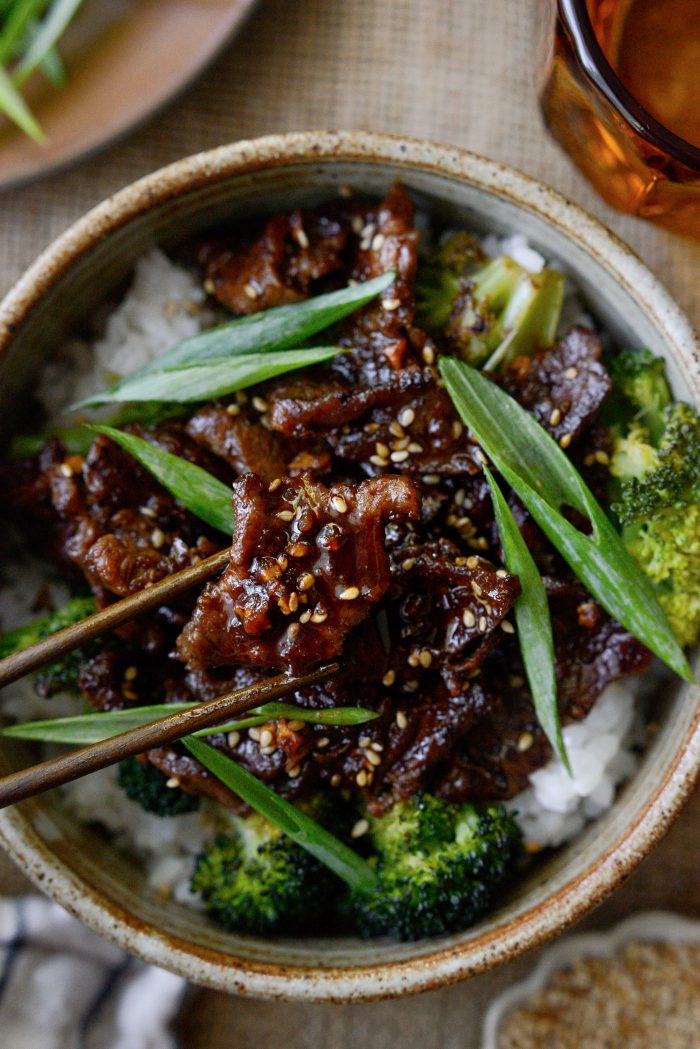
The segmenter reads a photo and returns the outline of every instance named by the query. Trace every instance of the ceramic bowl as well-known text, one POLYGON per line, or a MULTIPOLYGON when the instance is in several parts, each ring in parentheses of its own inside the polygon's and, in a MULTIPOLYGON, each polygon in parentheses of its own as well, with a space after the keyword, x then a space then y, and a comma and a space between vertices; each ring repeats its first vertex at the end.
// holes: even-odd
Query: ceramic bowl
MULTIPOLYGON (((647 347, 666 358, 675 394, 700 402, 699 350, 687 321, 661 285, 637 257, 593 218, 543 185, 508 168, 454 148, 366 133, 306 133, 242 142, 186 159, 137 182, 104 202, 64 233, 30 268, 0 306, 0 422, 7 430, 22 410, 22 399, 48 355, 129 273, 139 255, 156 243, 168 248, 221 221, 322 201, 346 186, 381 196, 393 178, 400 177, 419 203, 443 223, 486 231, 523 233, 546 257, 558 260, 576 282, 591 312, 624 344, 647 347)), ((478 925, 450 936, 412 944, 336 938, 270 939, 226 934, 198 912, 160 897, 136 865, 122 858, 99 833, 76 826, 55 796, 45 796, 0 813, 0 840, 36 885, 91 927, 141 957, 204 985, 258 996, 326 1001, 351 1001, 401 995, 445 985, 510 960, 562 930, 592 908, 637 866, 672 822, 691 791, 700 760, 699 690, 673 683, 657 696, 653 715, 660 728, 648 745, 637 774, 620 792, 612 808, 571 843, 543 861, 478 925)), ((4 742, 0 748, 0 772, 13 770, 32 760, 30 748, 4 742)))

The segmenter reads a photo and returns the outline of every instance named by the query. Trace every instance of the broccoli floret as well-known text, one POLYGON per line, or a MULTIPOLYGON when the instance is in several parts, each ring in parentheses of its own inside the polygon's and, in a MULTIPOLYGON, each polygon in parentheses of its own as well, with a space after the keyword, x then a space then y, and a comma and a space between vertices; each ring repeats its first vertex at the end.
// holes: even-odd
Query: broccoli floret
POLYGON ((95 605, 93 597, 77 597, 69 601, 62 609, 42 617, 22 626, 0 635, 0 659, 23 649, 47 636, 76 622, 95 611, 95 605))
POLYGON ((700 416, 688 405, 680 402, 666 407, 661 414, 663 429, 658 447, 654 448, 647 445, 636 455, 634 465, 630 466, 629 457, 624 454, 624 437, 615 441, 611 472, 622 480, 620 501, 612 507, 623 524, 644 521, 667 509, 693 505, 700 501, 700 416), (646 468, 639 472, 639 466, 642 459, 647 463, 646 468))
POLYGON ((195 811, 199 804, 199 799, 187 793, 180 788, 167 786, 168 777, 149 762, 135 757, 122 760, 119 765, 118 776, 119 784, 131 800, 139 803, 144 810, 161 817, 174 816, 195 811))
MULTIPOLYGON (((244 818, 230 815, 230 828, 207 846, 199 858, 191 883, 192 890, 201 894, 212 917, 228 931, 256 933, 289 933, 313 929, 336 899, 341 883, 323 864, 262 816, 254 813, 244 818)), ((323 798, 312 805, 312 815, 322 823, 329 815, 327 804, 323 798)))
POLYGON ((627 434, 614 436, 614 448, 610 470, 616 480, 615 501, 612 506, 622 526, 622 538, 629 551, 655 585, 657 597, 680 643, 689 646, 700 641, 700 417, 690 405, 679 402, 664 407, 658 414, 662 427, 658 440, 654 441, 649 430, 639 422, 633 422, 627 434))
MULTIPOLYGON (((623 436, 616 436, 613 440, 613 450, 610 461, 610 472, 614 477, 626 480, 632 478, 641 479, 651 469, 657 465, 657 452, 652 444, 649 432, 641 423, 633 422, 627 434, 623 436)), ((619 491, 615 494, 619 496, 619 491)))
POLYGON ((421 326, 444 341, 448 348, 471 364, 493 370, 517 355, 530 355, 554 342, 563 300, 564 280, 562 273, 545 268, 538 274, 531 273, 508 256, 487 259, 476 241, 469 234, 458 233, 444 241, 419 268, 416 285, 417 319, 421 326))
MULTIPOLYGON (((96 610, 93 597, 76 597, 71 600, 61 609, 8 632, 0 635, 0 659, 19 651, 91 614, 96 610)), ((48 697, 61 690, 77 691, 80 669, 90 654, 91 646, 85 646, 74 650, 59 660, 42 668, 35 678, 35 689, 41 696, 48 697)))
POLYGON ((465 928, 487 909, 497 888, 511 871, 520 846, 520 833, 514 821, 501 806, 491 806, 481 811, 469 804, 457 805, 420 793, 407 801, 397 803, 381 817, 370 819, 369 837, 377 856, 369 860, 376 865, 378 880, 372 889, 352 893, 350 903, 360 931, 366 936, 387 934, 403 940, 415 940, 465 928))
POLYGON ((607 418, 611 424, 629 425, 636 421, 648 432, 651 444, 656 445, 661 438, 665 427, 664 410, 673 401, 665 373, 665 362, 663 358, 655 357, 648 349, 636 350, 624 350, 606 356, 606 362, 613 384, 613 393, 607 408, 607 418))
POLYGON ((672 507, 643 522, 623 528, 623 539, 631 554, 656 586, 656 595, 680 643, 685 646, 692 646, 700 640, 700 500, 691 506, 672 507))

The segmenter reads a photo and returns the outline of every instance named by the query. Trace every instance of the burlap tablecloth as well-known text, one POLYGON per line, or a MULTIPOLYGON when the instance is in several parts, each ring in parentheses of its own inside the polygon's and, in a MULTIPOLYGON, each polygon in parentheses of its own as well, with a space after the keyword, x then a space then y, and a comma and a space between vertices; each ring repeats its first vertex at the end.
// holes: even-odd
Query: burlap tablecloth
MULTIPOLYGON (((262 0, 250 20, 216 63, 187 94, 146 126, 107 151, 54 178, 0 196, 0 291, 4 291, 43 247, 87 208, 133 179, 179 157, 235 139, 288 130, 336 127, 386 130, 455 143, 518 167, 553 185, 594 212, 627 240, 662 278, 695 322, 700 326, 700 247, 630 218, 619 216, 602 204, 542 129, 534 95, 537 7, 535 0, 290 0, 262 0)), ((183 1021, 185 1049, 311 1049, 347 1049, 360 1045, 388 1049, 409 1042, 424 1049, 478 1049, 478 1020, 491 997, 532 965, 532 957, 464 985, 404 1002, 345 1007, 268 1005, 205 992, 192 1000, 183 1021)), ((667 907, 700 915, 695 857, 700 843, 698 798, 639 873, 587 922, 602 925, 643 907, 667 907)), ((6 863, 0 871, 0 887, 8 892, 24 884, 6 863)))

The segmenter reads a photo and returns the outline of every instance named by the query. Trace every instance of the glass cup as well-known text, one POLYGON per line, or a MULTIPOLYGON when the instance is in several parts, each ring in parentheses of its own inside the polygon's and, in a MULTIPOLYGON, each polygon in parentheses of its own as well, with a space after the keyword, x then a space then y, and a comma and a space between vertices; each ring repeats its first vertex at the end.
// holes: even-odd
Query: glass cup
MULTIPOLYGON (((601 45, 621 8, 629 9, 631 0, 539 0, 543 16, 542 37, 545 52, 540 90, 541 107, 549 130, 604 199, 615 208, 657 222, 674 231, 700 239, 700 148, 669 130, 636 100, 619 78, 601 45)), ((700 73, 698 69, 698 91, 700 95, 700 73)))

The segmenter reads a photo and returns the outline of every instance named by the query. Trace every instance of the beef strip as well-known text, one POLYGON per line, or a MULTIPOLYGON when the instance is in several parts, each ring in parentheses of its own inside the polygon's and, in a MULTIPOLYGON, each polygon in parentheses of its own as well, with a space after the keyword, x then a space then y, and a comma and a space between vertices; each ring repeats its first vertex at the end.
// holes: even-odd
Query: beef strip
POLYGON ((547 429, 558 442, 570 442, 579 437, 611 389, 611 380, 601 360, 602 352, 600 341, 594 331, 581 327, 574 327, 553 347, 530 357, 518 357, 505 368, 502 377, 502 384, 505 390, 531 412, 542 426, 547 429))
POLYGON ((384 547, 384 526, 388 520, 419 517, 419 497, 412 483, 399 477, 373 479, 357 485, 337 484, 328 489, 306 474, 294 479, 279 479, 268 486, 251 473, 237 479, 232 490, 235 526, 230 566, 219 580, 206 586, 198 600, 193 616, 178 641, 179 655, 191 667, 242 664, 286 668, 297 672, 340 653, 346 634, 365 618, 389 586, 389 563, 384 547))

